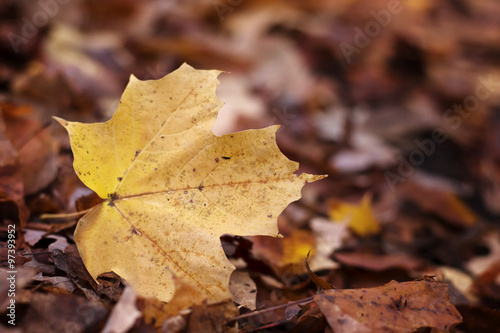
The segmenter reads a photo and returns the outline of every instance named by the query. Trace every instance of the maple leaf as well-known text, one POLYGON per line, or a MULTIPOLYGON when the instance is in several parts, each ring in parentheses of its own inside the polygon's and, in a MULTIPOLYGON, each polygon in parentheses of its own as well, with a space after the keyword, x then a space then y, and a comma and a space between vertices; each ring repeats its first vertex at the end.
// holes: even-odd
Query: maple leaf
POLYGON ((68 131, 74 156, 74 168, 81 180, 106 201, 89 211, 78 223, 74 238, 81 256, 90 274, 95 279, 102 273, 112 271, 119 275, 142 295, 169 301, 175 290, 173 275, 201 290, 210 301, 218 301, 232 297, 228 288, 230 274, 235 269, 224 254, 219 238, 222 234, 279 236, 276 218, 289 203, 300 198, 300 191, 306 181, 314 181, 325 177, 307 174, 295 175, 299 163, 288 160, 280 151, 275 140, 275 133, 279 126, 224 135, 220 137, 213 135, 212 128, 222 103, 215 95, 219 71, 196 70, 186 64, 160 80, 140 81, 132 76, 123 94, 118 109, 111 119, 104 123, 84 124, 57 119, 68 131))
POLYGON ((343 222, 347 220, 349 228, 358 235, 365 236, 378 233, 380 230, 380 225, 373 213, 371 203, 371 195, 365 194, 359 204, 351 204, 334 200, 330 200, 329 205, 330 205, 329 214, 334 221, 339 222, 343 222))

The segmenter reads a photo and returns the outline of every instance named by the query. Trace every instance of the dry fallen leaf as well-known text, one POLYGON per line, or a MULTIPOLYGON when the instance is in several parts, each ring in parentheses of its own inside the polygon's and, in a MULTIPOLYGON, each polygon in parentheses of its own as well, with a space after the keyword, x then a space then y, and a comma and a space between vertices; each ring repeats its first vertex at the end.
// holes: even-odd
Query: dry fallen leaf
POLYGON ((315 246, 314 256, 310 259, 309 264, 312 271, 331 269, 338 267, 338 263, 331 259, 331 254, 336 250, 340 248, 349 234, 347 224, 335 223, 334 225, 329 219, 318 217, 316 217, 310 220, 310 227, 316 242, 316 248, 315 246))
POLYGON ((257 288, 255 283, 252 279, 247 271, 241 271, 237 270, 232 273, 230 282, 229 287, 234 297, 234 302, 247 308, 251 310, 256 310, 256 302, 257 288))
POLYGON ((57 168, 56 157, 54 153, 58 148, 51 135, 50 131, 38 120, 34 111, 30 106, 19 106, 7 104, 0 104, 0 110, 4 111, 3 120, 6 126, 5 134, 12 143, 18 154, 19 168, 21 172, 23 180, 25 194, 30 195, 38 192, 49 185, 56 178, 57 168))
POLYGON ((403 253, 396 253, 376 254, 370 251, 361 251, 359 252, 336 252, 333 256, 337 261, 345 265, 361 268, 372 271, 382 271, 395 268, 399 268, 411 271, 416 271, 425 267, 425 262, 419 258, 403 253))
POLYGON ((1 116, 0 119, 0 208, 0 219, 13 219, 18 216, 20 223, 21 229, 24 227, 29 216, 29 211, 26 206, 24 199, 24 187, 22 175, 19 164, 17 151, 12 143, 6 135, 6 125, 1 116), (15 206, 14 210, 8 208, 9 203, 13 203, 15 206))
POLYGON ((488 250, 488 254, 475 257, 469 260, 465 265, 468 271, 472 273, 474 276, 478 277, 490 269, 493 265, 499 261, 500 255, 500 233, 489 233, 484 236, 484 243, 488 250))
POLYGON ((23 313, 23 319, 21 323, 16 323, 17 332, 99 332, 104 324, 108 316, 109 310, 101 302, 88 300, 81 296, 50 293, 33 293, 29 301, 29 306, 23 313))
POLYGON ((231 302, 223 302, 225 303, 205 304, 197 305, 193 306, 191 314, 187 323, 186 333, 193 333, 203 332, 210 333, 220 333, 224 332, 229 333, 237 333, 239 328, 226 326, 228 319, 232 318, 239 314, 235 304, 231 302))
MULTIPOLYGON (((177 332, 182 331, 189 325, 192 332, 193 330, 192 326, 199 327, 208 324, 212 326, 212 331, 216 331, 230 318, 235 316, 239 313, 234 303, 230 301, 211 304, 206 304, 206 296, 198 289, 174 277, 175 288, 176 288, 174 296, 169 303, 162 302, 155 298, 139 298, 138 306, 142 313, 145 323, 154 327, 157 331, 168 332, 177 332), (210 314, 216 314, 211 316, 210 314)), ((207 332, 211 331, 207 326, 200 331, 207 332)), ((197 332, 195 328, 194 332, 197 332)))
POLYGON ((161 328, 165 321, 173 318, 186 311, 193 306, 202 304, 206 298, 199 290, 188 284, 174 277, 175 289, 175 295, 169 303, 162 302, 155 298, 140 298, 138 304, 146 323, 153 326, 158 329, 161 328))
POLYGON ((101 332, 104 333, 117 333, 128 332, 133 326, 136 320, 141 316, 141 312, 137 310, 136 305, 136 300, 137 296, 135 292, 131 286, 127 286, 123 292, 119 300, 113 308, 109 317, 104 327, 101 332))
MULTIPOLYGON (((266 237, 253 237, 252 253, 256 258, 265 262, 274 271, 276 275, 282 278, 288 276, 307 273, 304 261, 309 251, 314 250, 315 247, 315 240, 311 232, 303 230, 295 230, 286 237, 282 239, 277 239, 266 237)), ((314 256, 314 251, 312 255, 314 256)))
POLYGON ((357 234, 361 236, 365 236, 378 233, 380 230, 380 224, 373 214, 371 203, 371 195, 365 194, 359 204, 351 204, 331 199, 329 203, 330 207, 329 213, 331 218, 336 222, 343 222, 347 221, 350 229, 357 234))
POLYGON ((398 188, 398 194, 417 205, 419 207, 424 211, 438 216, 449 222, 462 227, 468 227, 472 226, 478 221, 478 217, 456 194, 443 190, 443 189, 424 186, 415 182, 407 182, 398 188))
POLYGON ((315 301, 331 327, 337 333, 368 333, 413 332, 422 327, 433 327, 446 331, 453 325, 460 322, 462 318, 456 308, 449 302, 447 293, 448 289, 447 285, 427 278, 423 280, 399 283, 392 281, 380 287, 364 289, 327 290, 314 296, 315 301))
POLYGON ((282 260, 284 265, 293 265, 300 264, 300 266, 303 266, 304 260, 315 246, 315 241, 313 236, 310 232, 302 230, 294 230, 289 237, 284 238, 282 242, 283 244, 283 256, 282 260))
POLYGON ((185 64, 161 80, 141 81, 132 76, 114 116, 106 123, 84 124, 56 119, 68 130, 75 159, 74 168, 82 181, 106 201, 94 208, 80 220, 75 232, 75 240, 84 263, 94 279, 104 272, 113 271, 134 287, 140 295, 156 297, 169 302, 175 290, 172 274, 202 291, 210 301, 220 301, 231 297, 228 286, 230 276, 234 268, 224 254, 219 238, 222 234, 279 236, 276 218, 289 203, 299 198, 301 189, 306 181, 314 181, 324 177, 305 174, 295 175, 299 163, 290 161, 280 151, 274 139, 278 125, 259 130, 250 130, 217 137, 212 134, 212 128, 222 104, 215 95, 219 71, 196 70, 185 64))

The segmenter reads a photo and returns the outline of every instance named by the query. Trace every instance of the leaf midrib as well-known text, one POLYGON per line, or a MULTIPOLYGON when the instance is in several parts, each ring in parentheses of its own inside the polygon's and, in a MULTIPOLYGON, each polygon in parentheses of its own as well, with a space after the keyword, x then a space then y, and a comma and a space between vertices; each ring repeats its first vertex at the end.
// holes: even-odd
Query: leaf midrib
MULTIPOLYGON (((122 213, 120 209, 115 205, 113 207, 131 227, 140 232, 140 235, 145 237, 149 241, 164 254, 165 258, 171 263, 180 271, 182 272, 198 285, 202 289, 209 295, 212 296, 214 295, 205 287, 191 274, 185 270, 176 262, 169 256, 166 250, 146 233, 137 227, 129 221, 126 215, 122 213)), ((170 272, 173 274, 175 272, 170 272)))
POLYGON ((118 195, 117 199, 108 199, 109 202, 118 201, 126 199, 135 198, 145 196, 149 196, 161 194, 166 194, 175 193, 181 191, 200 190, 200 186, 202 191, 208 188, 218 187, 225 186, 233 187, 238 185, 249 184, 266 184, 276 182, 280 182, 286 180, 293 180, 292 176, 299 177, 295 174, 291 174, 293 175, 289 177, 280 177, 258 181, 252 181, 234 182, 221 184, 201 185, 197 187, 188 187, 176 189, 171 189, 151 192, 147 192, 122 196, 118 195))

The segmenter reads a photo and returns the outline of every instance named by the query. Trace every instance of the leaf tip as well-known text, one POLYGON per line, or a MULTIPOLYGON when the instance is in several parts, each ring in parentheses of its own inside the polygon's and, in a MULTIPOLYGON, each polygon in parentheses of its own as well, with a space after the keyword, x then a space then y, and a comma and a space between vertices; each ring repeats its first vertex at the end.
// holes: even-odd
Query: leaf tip
POLYGON ((64 127, 66 128, 69 124, 69 122, 61 118, 55 116, 51 117, 64 127))
POLYGON ((323 179, 329 176, 327 175, 320 175, 306 174, 302 174, 307 182, 310 183, 323 179))
POLYGON ((129 78, 129 82, 133 82, 142 81, 138 79, 135 75, 131 74, 129 78))

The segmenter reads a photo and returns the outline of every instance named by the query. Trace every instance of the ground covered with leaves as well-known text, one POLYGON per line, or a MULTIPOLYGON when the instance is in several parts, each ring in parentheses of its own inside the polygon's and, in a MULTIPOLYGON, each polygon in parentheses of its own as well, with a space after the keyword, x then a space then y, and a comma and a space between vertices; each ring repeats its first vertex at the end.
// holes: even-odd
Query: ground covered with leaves
MULTIPOLYGON (((495 0, 431 1, 232 1, 80 1, 42 0, 37 2, 7 0, 0 3, 0 190, 1 330, 9 332, 234 332, 500 332, 500 4, 495 0), (140 294, 115 273, 89 274, 75 243, 74 232, 81 213, 103 201, 83 184, 72 165, 76 154, 65 130, 52 117, 85 123, 105 122, 114 114, 131 73, 141 80, 160 79, 186 63, 198 69, 215 69, 227 72, 218 76, 217 98, 224 103, 212 131, 217 135, 281 124, 276 136, 279 149, 290 159, 300 163, 299 173, 329 176, 303 187, 301 199, 289 205, 277 219, 282 238, 225 234, 219 239, 226 256, 235 267, 228 285, 234 300, 211 302, 195 286, 175 277, 170 284, 174 297, 167 303, 140 294)), ((230 162, 230 156, 222 155, 215 163, 230 162)), ((113 258, 112 250, 102 255, 103 261, 113 258)), ((256 176, 270 171, 252 168, 256 176)), ((258 144, 248 140, 249 152, 258 144)), ((246 202, 238 204, 244 212, 246 202)))

